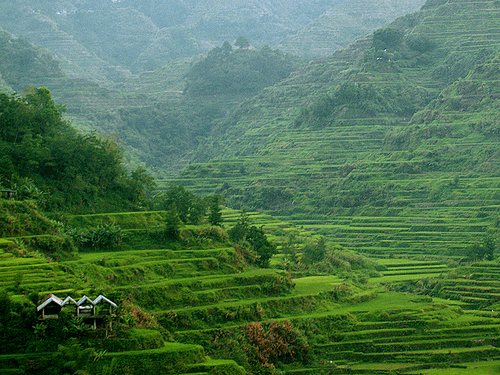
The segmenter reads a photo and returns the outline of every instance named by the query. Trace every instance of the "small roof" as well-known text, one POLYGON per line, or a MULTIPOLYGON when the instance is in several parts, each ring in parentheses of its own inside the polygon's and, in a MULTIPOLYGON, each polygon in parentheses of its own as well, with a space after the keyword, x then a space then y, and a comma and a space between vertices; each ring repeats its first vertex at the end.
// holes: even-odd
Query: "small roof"
POLYGON ((84 303, 88 301, 89 302, 92 304, 93 304, 93 302, 90 298, 85 295, 76 303, 79 307, 80 306, 84 303))
POLYGON ((41 304, 37 307, 37 311, 41 310, 51 303, 54 303, 62 307, 66 305, 71 303, 83 308, 89 308, 92 306, 81 306, 85 303, 89 303, 91 305, 96 305, 104 301, 105 302, 117 308, 117 304, 102 295, 100 295, 93 301, 85 295, 76 302, 72 297, 68 296, 63 300, 53 294, 50 294, 43 299, 41 304))
POLYGON ((37 311, 39 311, 46 307, 48 305, 53 302, 62 307, 64 305, 62 300, 58 297, 52 294, 50 294, 46 297, 45 297, 41 304, 37 307, 37 311))
POLYGON ((69 303, 72 303, 76 305, 78 303, 71 297, 69 296, 65 298, 63 302, 63 306, 69 303))
POLYGON ((107 298, 102 295, 99 295, 93 302, 94 306, 102 301, 106 302, 115 307, 117 307, 117 304, 113 302, 107 298))

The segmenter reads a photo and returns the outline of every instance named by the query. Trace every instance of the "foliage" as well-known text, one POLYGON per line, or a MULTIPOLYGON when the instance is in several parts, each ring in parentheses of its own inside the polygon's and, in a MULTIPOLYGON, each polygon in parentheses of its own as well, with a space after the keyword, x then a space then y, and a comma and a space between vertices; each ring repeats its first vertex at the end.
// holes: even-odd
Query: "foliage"
POLYGON ((226 95, 246 93, 254 93, 263 88, 274 84, 289 75, 298 64, 296 60, 278 50, 272 50, 269 46, 265 46, 259 51, 247 49, 249 42, 238 38, 237 45, 241 47, 235 51, 227 41, 220 47, 216 47, 209 52, 206 58, 194 65, 187 74, 187 85, 184 91, 191 96, 214 95, 226 95))
POLYGON ((309 361, 309 349, 306 339, 292 325, 288 320, 277 322, 273 320, 268 323, 264 324, 257 322, 252 322, 240 329, 228 331, 222 330, 214 332, 214 336, 211 341, 211 346, 224 357, 233 358, 247 369, 251 374, 274 374, 279 373, 276 369, 284 363, 298 362, 304 364, 309 361))
POLYGON ((33 46, 23 37, 16 38, 5 31, 0 31, 0 54, 2 58, 0 62, 0 75, 8 84, 16 90, 21 91, 27 87, 37 83, 44 79, 59 78, 65 75, 59 66, 59 62, 52 57, 49 52, 33 46))
POLYGON ((52 370, 54 374, 59 374, 82 375, 89 374, 86 371, 87 365, 96 358, 97 354, 93 348, 84 348, 81 343, 80 344, 76 338, 71 338, 65 345, 59 344, 54 359, 54 366, 52 370))
POLYGON ((310 241, 305 244, 302 250, 303 256, 301 260, 307 264, 310 264, 322 261, 325 257, 327 253, 327 243, 326 237, 322 236, 316 241, 310 241))
POLYGON ((250 245, 257 255, 256 263, 259 267, 263 268, 267 268, 270 264, 270 260, 273 255, 277 253, 276 245, 269 241, 264 231, 263 226, 259 228, 255 226, 251 226, 245 235, 245 239, 250 245))
POLYGON ((82 250, 103 251, 115 250, 120 248, 123 240, 126 236, 125 232, 119 225, 112 223, 106 223, 93 228, 87 228, 82 230, 74 229, 69 229, 66 231, 73 239, 82 250))
POLYGON ((482 240, 471 245, 467 249, 467 254, 468 258, 472 261, 482 260, 486 260, 490 261, 494 259, 497 246, 492 236, 486 235, 482 240))
POLYGON ((287 363, 296 361, 303 362, 307 361, 308 348, 302 337, 293 329, 289 321, 286 320, 280 323, 273 321, 270 322, 266 331, 260 323, 250 323, 246 328, 246 335, 251 348, 251 355, 253 360, 261 366, 261 370, 254 364, 257 369, 256 373, 260 373, 264 369, 274 369, 277 362, 287 363))
POLYGON ((385 28, 376 30, 373 34, 373 47, 377 50, 392 49, 396 49, 400 45, 402 41, 404 36, 403 32, 399 30, 394 28, 389 27, 385 28))
POLYGON ((237 46, 240 48, 246 48, 250 47, 250 43, 248 39, 246 37, 242 36, 238 37, 235 43, 235 46, 237 46))
POLYGON ((247 242, 250 248, 256 255, 255 263, 260 267, 265 268, 269 267, 270 260, 273 255, 277 253, 276 245, 269 241, 264 231, 263 227, 250 226, 250 222, 248 216, 245 211, 242 211, 236 224, 228 230, 228 235, 231 240, 236 243, 240 243, 247 242))
POLYGON ((48 89, 44 88, 30 88, 24 97, 0 93, 0 112, 3 114, 0 119, 0 159, 3 166, 0 175, 0 184, 11 187, 29 180, 38 189, 45 193, 40 201, 46 209, 81 210, 92 210, 97 211, 105 207, 133 207, 142 201, 144 191, 152 187, 150 179, 140 169, 129 177, 122 164, 122 152, 112 140, 99 137, 94 134, 79 135, 62 116, 61 108, 55 104, 48 89))
POLYGON ((121 305, 121 310, 119 311, 119 315, 121 323, 127 326, 132 328, 147 329, 158 329, 159 327, 158 321, 156 319, 152 314, 144 310, 144 309, 128 300, 125 300, 121 305))
POLYGON ((166 214, 164 226, 157 230, 151 230, 150 235, 160 240, 165 240, 176 241, 180 239, 180 229, 182 225, 182 222, 179 216, 175 210, 169 210, 166 214))
POLYGON ((10 237, 24 235, 42 234, 46 233, 55 232, 57 229, 57 223, 47 217, 45 213, 41 212, 36 201, 30 200, 16 201, 0 199, 0 237, 10 237))
POLYGON ((53 259, 58 261, 63 260, 73 259, 77 256, 78 250, 74 242, 72 237, 62 234, 63 235, 47 236, 38 236, 33 238, 29 240, 29 246, 33 249, 39 251, 44 254, 53 259))
POLYGON ((209 224, 215 226, 222 226, 223 222, 223 219, 221 210, 220 205, 223 200, 223 198, 219 195, 214 195, 216 196, 208 197, 207 199, 209 203, 208 204, 208 211, 209 209, 208 220, 209 224))
POLYGON ((389 88, 389 86, 383 90, 376 90, 374 86, 370 84, 363 84, 349 81, 340 84, 335 90, 332 95, 328 95, 321 98, 312 103, 309 107, 303 109, 295 121, 295 126, 302 126, 303 124, 316 129, 320 129, 327 126, 341 125, 343 119, 372 117, 379 116, 385 116, 389 113, 401 116, 410 116, 430 100, 429 94, 425 89, 397 84, 389 88))
POLYGON ((250 226, 250 219, 248 215, 245 210, 242 210, 238 219, 236 223, 233 227, 228 230, 228 235, 231 240, 236 243, 244 240, 246 234, 250 226))
POLYGON ((154 197, 155 206, 157 209, 175 212, 183 223, 188 224, 200 224, 206 214, 207 205, 205 201, 181 185, 172 185, 164 192, 154 197))

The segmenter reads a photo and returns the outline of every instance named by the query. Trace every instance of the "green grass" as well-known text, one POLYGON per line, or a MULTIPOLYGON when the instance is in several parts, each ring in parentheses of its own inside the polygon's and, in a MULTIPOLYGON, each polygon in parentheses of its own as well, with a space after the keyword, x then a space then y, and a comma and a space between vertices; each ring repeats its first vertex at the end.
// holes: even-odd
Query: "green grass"
POLYGON ((484 361, 482 362, 464 363, 460 365, 466 368, 457 368, 435 369, 430 369, 423 372, 419 372, 420 374, 433 375, 466 375, 470 374, 479 375, 492 375, 500 373, 500 361, 484 361))
POLYGON ((305 277, 292 280, 295 284, 294 295, 308 295, 315 294, 323 292, 331 291, 333 286, 340 284, 343 280, 336 276, 312 276, 308 277, 305 277))

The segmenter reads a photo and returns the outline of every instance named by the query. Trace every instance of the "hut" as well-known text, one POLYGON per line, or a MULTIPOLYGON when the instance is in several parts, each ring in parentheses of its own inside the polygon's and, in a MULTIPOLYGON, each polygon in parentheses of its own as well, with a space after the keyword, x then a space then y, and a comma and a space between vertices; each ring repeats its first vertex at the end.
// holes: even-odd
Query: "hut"
POLYGON ((84 295, 76 304, 77 304, 76 311, 76 316, 79 317, 85 318, 86 317, 93 317, 95 314, 95 307, 92 300, 88 297, 84 295))
POLYGON ((2 198, 6 199, 13 200, 17 199, 18 193, 18 191, 17 190, 7 189, 2 189, 1 192, 2 198))
POLYGON ((52 319, 58 319, 61 311, 64 304, 64 301, 58 297, 50 293, 48 296, 43 299, 41 304, 37 308, 37 312, 39 315, 39 319, 43 320, 52 319))
POLYGON ((74 317, 83 319, 83 321, 94 329, 109 322, 109 328, 112 328, 112 321, 115 316, 113 309, 117 308, 117 304, 100 294, 94 301, 85 295, 77 301, 69 296, 63 300, 53 294, 50 294, 43 299, 41 303, 37 308, 38 315, 40 320, 54 319, 58 319, 60 314, 64 307, 73 305, 72 313, 74 317), (104 308, 96 308, 106 305, 104 308))

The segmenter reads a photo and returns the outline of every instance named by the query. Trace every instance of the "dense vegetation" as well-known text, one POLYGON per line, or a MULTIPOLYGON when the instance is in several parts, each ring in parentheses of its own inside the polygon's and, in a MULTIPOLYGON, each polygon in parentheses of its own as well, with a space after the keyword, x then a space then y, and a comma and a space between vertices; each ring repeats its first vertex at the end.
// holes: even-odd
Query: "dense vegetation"
POLYGON ((2 57, 0 64, 0 72, 1 76, 6 83, 15 90, 22 91, 27 87, 32 85, 41 84, 44 80, 58 78, 65 76, 59 65, 59 62, 53 58, 49 52, 34 48, 25 38, 14 38, 8 33, 4 31, 0 31, 0 53, 2 57))
POLYGON ((259 51, 249 49, 250 43, 243 37, 237 40, 239 48, 234 50, 229 42, 225 42, 222 46, 211 50, 203 60, 195 64, 189 71, 187 75, 187 86, 185 90, 186 94, 191 96, 210 95, 232 95, 244 93, 254 94, 265 87, 270 86, 287 77, 298 66, 297 61, 277 50, 273 50, 266 45, 259 51))
POLYGON ((0 93, 0 155, 1 165, 0 184, 5 188, 15 190, 21 199, 35 199, 46 209, 56 211, 61 209, 78 211, 95 212, 105 209, 129 208, 142 204, 146 189, 152 188, 153 180, 142 170, 136 170, 128 174, 122 163, 122 153, 116 144, 112 141, 93 134, 79 135, 62 116, 61 108, 55 105, 47 88, 28 89, 24 97, 0 93))

